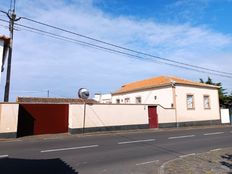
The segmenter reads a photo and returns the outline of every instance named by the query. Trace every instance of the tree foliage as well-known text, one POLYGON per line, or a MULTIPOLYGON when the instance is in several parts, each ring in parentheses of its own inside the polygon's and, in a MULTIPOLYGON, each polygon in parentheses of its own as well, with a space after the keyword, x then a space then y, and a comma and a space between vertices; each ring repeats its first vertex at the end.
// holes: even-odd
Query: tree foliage
POLYGON ((227 108, 231 108, 232 106, 232 93, 228 95, 229 94, 225 91, 227 90, 223 88, 221 82, 217 83, 213 82, 211 78, 209 76, 208 78, 205 82, 202 78, 200 78, 200 82, 206 84, 218 86, 220 87, 219 90, 219 97, 220 107, 227 108))

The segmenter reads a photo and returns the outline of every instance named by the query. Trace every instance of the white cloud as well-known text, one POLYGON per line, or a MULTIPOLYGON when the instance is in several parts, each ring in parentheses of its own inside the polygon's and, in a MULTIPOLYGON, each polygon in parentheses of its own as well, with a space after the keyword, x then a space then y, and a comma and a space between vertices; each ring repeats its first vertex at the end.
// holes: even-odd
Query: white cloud
MULTIPOLYGON (((49 4, 46 0, 34 1, 23 0, 18 2, 17 14, 25 16, 70 30, 130 48, 169 58, 175 60, 229 72, 231 63, 232 47, 231 48, 232 37, 209 29, 204 26, 193 27, 189 24, 170 24, 158 23, 151 20, 140 20, 125 16, 113 17, 107 14, 93 6, 91 1, 79 1, 72 4, 69 4, 64 1, 49 1, 49 4)), ((90 89, 92 93, 97 92, 109 92, 115 90, 124 83, 136 80, 164 74, 174 75, 194 80, 198 80, 201 77, 207 77, 207 75, 189 71, 174 68, 174 67, 136 60, 123 56, 63 41, 50 38, 21 30, 15 32, 13 65, 12 70, 12 90, 42 90, 41 95, 46 95, 45 89, 49 89, 58 95, 63 96, 74 96, 79 87, 86 87, 90 89)), ((19 23, 42 29, 76 39, 85 40, 76 36, 37 25, 21 19, 19 23)), ((211 76, 214 78, 225 83, 227 88, 232 85, 229 79, 211 76)), ((16 92, 13 97, 21 94, 16 92)), ((1 28, 0 32, 7 32, 1 28)), ((4 85, 1 83, 2 90, 4 85)))

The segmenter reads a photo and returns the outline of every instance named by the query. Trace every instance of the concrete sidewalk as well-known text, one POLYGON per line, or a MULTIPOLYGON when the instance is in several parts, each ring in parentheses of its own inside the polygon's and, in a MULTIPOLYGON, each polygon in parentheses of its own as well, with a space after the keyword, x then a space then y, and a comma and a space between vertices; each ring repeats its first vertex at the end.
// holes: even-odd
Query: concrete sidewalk
POLYGON ((232 146, 231 148, 219 149, 215 149, 208 152, 196 154, 189 154, 188 156, 184 156, 167 162, 163 164, 160 168, 160 174, 232 174, 232 146))

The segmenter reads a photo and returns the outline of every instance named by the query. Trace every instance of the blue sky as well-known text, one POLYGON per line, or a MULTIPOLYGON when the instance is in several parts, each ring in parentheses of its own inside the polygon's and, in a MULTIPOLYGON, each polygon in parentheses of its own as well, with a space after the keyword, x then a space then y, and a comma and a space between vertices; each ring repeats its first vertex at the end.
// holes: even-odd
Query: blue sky
POLYGON ((175 0, 145 0, 141 1, 129 0, 103 0, 99 1, 95 1, 94 4, 97 7, 101 9, 105 12, 114 16, 130 16, 139 19, 151 19, 163 23, 188 23, 194 26, 201 25, 205 25, 210 28, 214 30, 220 31, 224 33, 231 33, 232 29, 232 25, 228 23, 232 14, 232 4, 231 0, 183 0, 179 1, 175 0))
MULTIPOLYGON (((57 0, 37 0, 33 1, 25 0, 17 0, 16 11, 18 16, 24 16, 99 39, 126 47, 151 54, 171 59, 177 61, 183 62, 221 71, 231 72, 232 56, 232 23, 229 17, 232 16, 232 0, 186 0, 182 1, 140 0, 136 1, 128 0, 71 0, 67 1, 57 0)), ((185 70, 154 62, 141 61, 133 58, 112 53, 61 40, 56 39, 32 32, 18 26, 14 37, 14 48, 12 64, 11 99, 13 102, 17 96, 46 96, 48 89, 52 97, 76 97, 78 89, 82 87, 87 87, 92 95, 97 92, 105 93, 112 92, 116 90, 125 83, 161 75, 170 75, 197 81, 201 78, 205 79, 209 76, 216 82, 222 82, 224 88, 232 91, 232 79, 203 73, 185 70)), ((88 40, 29 22, 22 18, 18 23, 51 32, 71 38, 89 42, 88 40)), ((0 0, 0 9, 8 11, 10 0, 0 0)), ((7 24, 0 21, 0 33, 8 36, 7 24)), ((2 99, 5 80, 5 71, 2 75, 0 87, 1 92, 0 97, 2 99)), ((4 14, 0 14, 0 19, 7 19, 4 14)))

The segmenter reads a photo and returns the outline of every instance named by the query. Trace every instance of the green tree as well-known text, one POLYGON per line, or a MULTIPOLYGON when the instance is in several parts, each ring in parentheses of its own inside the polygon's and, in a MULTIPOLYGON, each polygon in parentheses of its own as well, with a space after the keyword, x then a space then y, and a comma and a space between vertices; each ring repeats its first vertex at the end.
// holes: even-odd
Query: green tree
POLYGON ((221 82, 217 83, 213 82, 211 78, 209 76, 208 78, 205 82, 202 78, 200 78, 200 82, 203 83, 217 86, 221 87, 219 89, 219 99, 220 105, 221 107, 230 108, 232 107, 232 93, 231 95, 227 95, 226 89, 223 88, 221 82))

